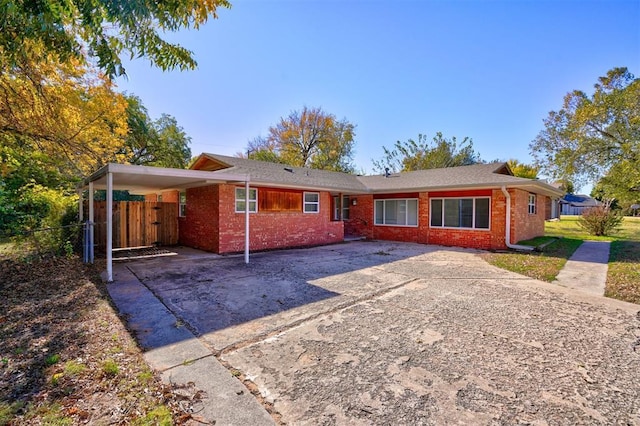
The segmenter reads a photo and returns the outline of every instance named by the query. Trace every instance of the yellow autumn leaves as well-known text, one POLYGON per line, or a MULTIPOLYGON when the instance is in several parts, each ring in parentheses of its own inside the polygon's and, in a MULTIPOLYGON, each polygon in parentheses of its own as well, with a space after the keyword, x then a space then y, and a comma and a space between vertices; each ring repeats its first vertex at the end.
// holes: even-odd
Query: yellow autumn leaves
POLYGON ((73 175, 83 175, 108 161, 124 160, 113 156, 123 147, 127 131, 126 98, 114 90, 114 85, 94 68, 77 60, 70 60, 62 64, 36 46, 32 46, 27 56, 14 67, 3 63, 0 75, 0 147, 35 151, 48 157, 62 169, 73 175))

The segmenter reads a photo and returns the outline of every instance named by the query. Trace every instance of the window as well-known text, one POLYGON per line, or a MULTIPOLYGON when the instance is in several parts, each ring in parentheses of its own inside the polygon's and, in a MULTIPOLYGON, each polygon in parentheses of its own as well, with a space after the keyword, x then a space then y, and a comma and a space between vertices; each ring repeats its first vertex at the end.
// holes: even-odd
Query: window
POLYGON ((430 223, 431 227, 471 228, 474 229, 489 229, 490 205, 490 200, 487 196, 482 198, 455 198, 431 199, 431 216, 430 223))
POLYGON ((528 213, 531 214, 536 214, 536 195, 534 194, 529 194, 528 209, 528 213))
POLYGON ((304 204, 303 209, 304 213, 319 213, 319 193, 313 192, 304 192, 304 204))
POLYGON ((350 201, 349 196, 343 196, 341 205, 339 201, 340 200, 339 196, 333 196, 334 204, 334 220, 349 220, 349 209, 350 201), (342 219, 339 214, 340 210, 340 206, 342 209, 342 219))
POLYGON ((179 192, 179 216, 181 217, 185 217, 186 215, 186 192, 182 191, 184 192, 179 192))
MULTIPOLYGON (((246 201, 245 192, 245 188, 235 188, 235 212, 240 213, 245 212, 246 201)), ((253 188, 249 188, 249 212, 257 213, 257 189, 253 188)))
POLYGON ((418 226, 418 199, 385 199, 383 200, 375 200, 375 211, 374 216, 376 225, 410 226, 418 226))

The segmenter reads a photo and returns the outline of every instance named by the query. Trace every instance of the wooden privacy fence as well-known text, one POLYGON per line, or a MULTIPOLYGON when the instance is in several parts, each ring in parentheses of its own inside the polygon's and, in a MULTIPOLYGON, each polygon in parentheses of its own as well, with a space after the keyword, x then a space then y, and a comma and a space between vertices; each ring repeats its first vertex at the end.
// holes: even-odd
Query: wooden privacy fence
MULTIPOLYGON (((157 245, 174 245, 178 243, 178 205, 174 203, 135 201, 119 201, 113 203, 113 248, 121 248, 157 245)), ((106 201, 96 201, 94 205, 95 237, 95 244, 102 249, 106 248, 106 201)))

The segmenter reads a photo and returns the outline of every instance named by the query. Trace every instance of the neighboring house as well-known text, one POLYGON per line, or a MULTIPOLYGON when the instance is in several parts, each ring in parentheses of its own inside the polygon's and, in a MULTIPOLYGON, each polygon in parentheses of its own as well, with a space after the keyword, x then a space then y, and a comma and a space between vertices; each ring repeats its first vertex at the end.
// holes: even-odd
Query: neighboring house
POLYGON ((179 202, 179 240, 181 244, 218 253, 241 252, 245 247, 245 210, 247 201, 250 213, 249 251, 328 244, 343 241, 346 236, 487 249, 503 249, 520 241, 543 235, 545 219, 551 218, 553 203, 563 195, 562 191, 542 181, 514 177, 505 163, 493 163, 374 176, 362 176, 297 167, 212 154, 202 154, 192 165, 191 170, 210 173, 210 184, 200 183, 196 186, 160 191, 145 196, 155 202, 160 195, 163 201, 179 202), (224 181, 223 174, 249 177, 249 195, 245 194, 245 183, 240 181, 224 181))
POLYGON ((581 215, 583 211, 589 208, 596 207, 603 204, 601 202, 591 197, 586 195, 566 194, 563 198, 559 200, 560 210, 560 215, 581 215))

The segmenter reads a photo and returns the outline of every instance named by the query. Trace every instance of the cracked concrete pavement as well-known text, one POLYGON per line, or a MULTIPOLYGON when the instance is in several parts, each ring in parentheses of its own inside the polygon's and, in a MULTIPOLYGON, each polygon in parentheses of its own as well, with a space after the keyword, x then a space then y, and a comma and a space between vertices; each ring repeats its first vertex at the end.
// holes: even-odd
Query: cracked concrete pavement
POLYGON ((640 306, 573 291, 495 268, 469 250, 393 242, 353 242, 349 244, 254 254, 249 265, 243 265, 241 257, 180 256, 127 263, 127 267, 221 360, 239 371, 277 412, 279 422, 289 424, 351 424, 640 424, 640 306))

